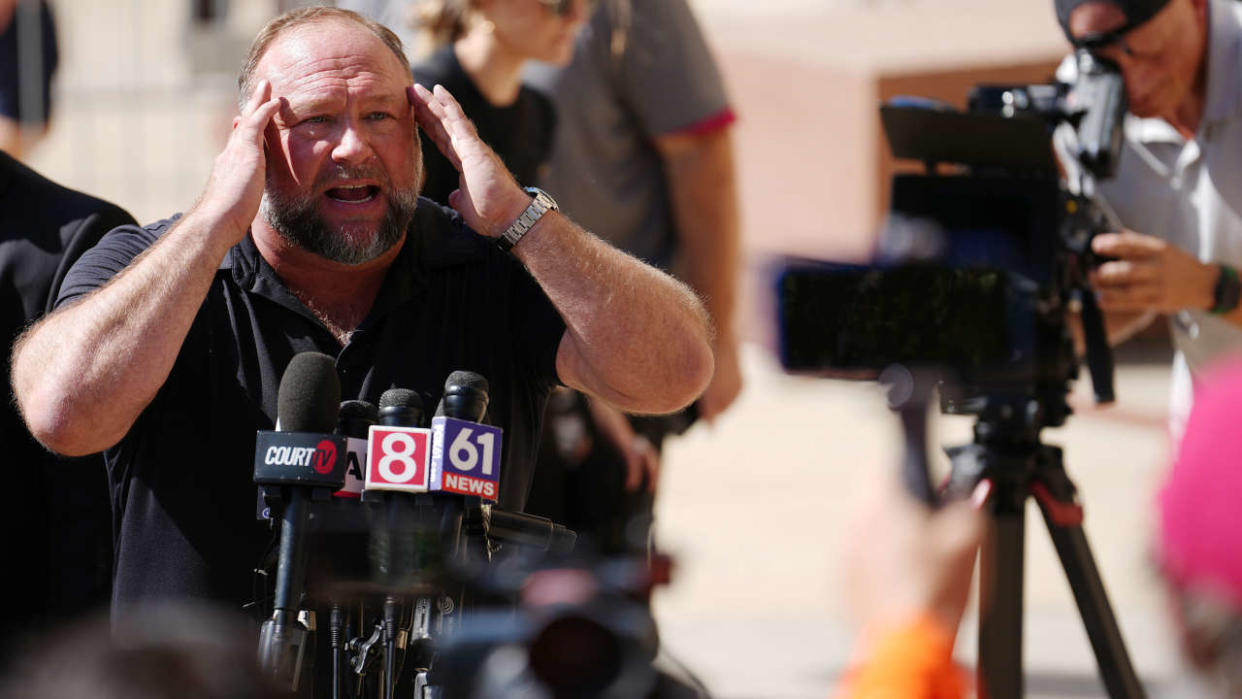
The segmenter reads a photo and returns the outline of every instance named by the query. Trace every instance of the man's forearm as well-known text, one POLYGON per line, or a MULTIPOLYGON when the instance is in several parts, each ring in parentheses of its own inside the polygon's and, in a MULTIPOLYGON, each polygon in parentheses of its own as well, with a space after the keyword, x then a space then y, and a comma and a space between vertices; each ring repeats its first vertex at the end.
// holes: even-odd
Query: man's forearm
POLYGON ((165 381, 219 265, 235 235, 220 235, 212 221, 191 211, 157 242, 106 285, 76 303, 49 316, 27 332, 15 347, 12 379, 17 400, 32 434, 50 449, 69 456, 97 452, 119 442, 165 381))
POLYGON ((710 325, 701 304, 684 285, 589 234, 558 213, 549 213, 512 250, 531 272, 566 322, 567 332, 558 352, 557 368, 562 380, 572 387, 600 397, 622 409, 634 412, 662 413, 679 409, 696 398, 711 377, 710 325))

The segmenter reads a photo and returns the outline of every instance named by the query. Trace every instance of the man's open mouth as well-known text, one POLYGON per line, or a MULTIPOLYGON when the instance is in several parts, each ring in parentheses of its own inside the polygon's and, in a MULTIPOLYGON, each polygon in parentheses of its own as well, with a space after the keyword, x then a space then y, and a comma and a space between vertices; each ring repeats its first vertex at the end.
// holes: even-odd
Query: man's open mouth
POLYGON ((338 187, 326 190, 325 195, 333 200, 348 203, 362 203, 370 201, 379 194, 379 187, 372 185, 360 185, 354 186, 338 187))

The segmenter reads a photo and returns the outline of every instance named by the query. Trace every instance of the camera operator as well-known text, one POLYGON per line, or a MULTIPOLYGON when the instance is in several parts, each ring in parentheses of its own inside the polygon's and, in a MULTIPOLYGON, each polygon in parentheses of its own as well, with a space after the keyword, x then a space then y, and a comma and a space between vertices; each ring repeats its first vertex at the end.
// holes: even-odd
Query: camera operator
MULTIPOLYGON (((1236 267, 1242 264, 1242 111, 1238 67, 1242 58, 1242 5, 1228 0, 1054 0, 1059 21, 1072 45, 1118 65, 1123 76, 1130 108, 1125 122, 1125 146, 1116 177, 1098 186, 1102 200, 1115 212, 1124 230, 1095 237, 1093 251, 1116 259, 1099 266, 1092 279, 1108 321, 1112 342, 1124 340, 1160 314, 1169 315, 1176 351, 1170 410, 1171 433, 1179 439, 1192 400, 1193 380, 1205 365, 1225 351, 1242 348, 1242 317, 1236 267)), ((1077 164, 1067 161, 1065 168, 1073 176, 1077 164)))

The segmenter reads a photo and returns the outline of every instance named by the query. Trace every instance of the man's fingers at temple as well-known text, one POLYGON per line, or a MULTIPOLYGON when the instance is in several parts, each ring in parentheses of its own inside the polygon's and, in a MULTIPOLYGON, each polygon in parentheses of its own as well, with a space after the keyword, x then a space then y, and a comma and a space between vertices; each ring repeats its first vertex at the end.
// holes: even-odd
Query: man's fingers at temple
POLYGON ((435 95, 425 87, 420 84, 415 84, 414 88, 421 104, 434 118, 438 122, 442 122, 445 118, 445 111, 443 106, 435 95))
POLYGON ((439 150, 460 173, 461 167, 460 160, 453 149, 451 139, 445 127, 443 109, 436 101, 434 95, 420 84, 414 84, 411 89, 410 97, 415 109, 416 120, 439 150))
POLYGON ((455 99, 447 89, 440 85, 436 85, 434 89, 434 96, 444 112, 445 128, 456 142, 469 142, 477 139, 477 133, 473 125, 455 99))
POLYGON ((243 117, 249 116, 264 103, 270 100, 271 85, 268 80, 264 79, 258 82, 250 98, 244 108, 242 114, 243 117))
POLYGON ((244 128, 253 130, 250 135, 257 144, 262 142, 268 124, 281 107, 284 98, 275 98, 260 104, 244 122, 244 128))

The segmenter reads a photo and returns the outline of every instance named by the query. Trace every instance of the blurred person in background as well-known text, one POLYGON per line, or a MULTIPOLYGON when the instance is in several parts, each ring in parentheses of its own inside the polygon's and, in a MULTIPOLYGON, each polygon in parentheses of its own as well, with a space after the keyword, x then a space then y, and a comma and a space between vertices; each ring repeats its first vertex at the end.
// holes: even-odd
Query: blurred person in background
POLYGON ((1183 653, 1202 681, 1201 695, 1242 698, 1242 494, 1242 470, 1237 459, 1242 450, 1239 406, 1242 402, 1242 361, 1235 356, 1208 370, 1198 390, 1175 461, 1158 495, 1158 523, 1155 556, 1167 586, 1183 653))
POLYGON ((339 8, 350 10, 384 25, 399 37, 408 57, 413 57, 416 53, 419 44, 416 31, 417 19, 417 8, 422 4, 422 0, 335 0, 334 5, 339 8))
MULTIPOLYGON (((1160 315, 1167 315, 1176 351, 1170 399, 1170 425, 1173 438, 1179 438, 1203 369, 1224 353, 1242 350, 1242 291, 1237 268, 1242 265, 1242 78, 1242 4, 1232 0, 1055 0, 1056 15, 1071 45, 1117 65, 1123 77, 1129 105, 1124 128, 1125 143, 1116 177, 1099 183, 1098 194, 1117 215, 1124 230, 1095 237, 1093 250, 1116 260, 1105 262, 1092 275, 1102 308, 1108 315, 1111 340, 1120 342, 1160 315)), ((1071 80, 1075 63, 1066 61, 1061 76, 1071 80)), ((1064 162, 1072 183, 1078 165, 1070 161, 1064 162)))
MULTIPOLYGON (((575 38, 585 22, 587 0, 423 0, 418 6, 419 25, 429 38, 427 44, 436 48, 431 55, 413 66, 414 81, 427 86, 444 85, 454 96, 475 125, 481 139, 495 150, 520 184, 537 185, 539 171, 549 158, 556 120, 550 99, 522 83, 523 69, 530 59, 563 65, 572 58, 575 38)), ((459 187, 459 173, 423 133, 422 138, 425 178, 421 195, 446 204, 450 194, 459 187)))
POLYGON ((7 154, 0 151, 0 330, 4 344, 5 399, 0 407, 0 445, 18 497, 11 498, 1 510, 0 525, 7 533, 6 560, 12 571, 7 586, 13 602, 0 618, 0 656, 8 652, 25 636, 42 631, 70 617, 107 604, 111 585, 112 563, 111 510, 102 458, 60 459, 46 450, 31 436, 17 411, 8 379, 10 350, 19 334, 50 310, 66 272, 83 252, 95 245, 108 230, 134 221, 128 213, 114 205, 54 183, 7 154))
POLYGON ((734 311, 740 251, 738 209, 730 126, 735 120, 719 71, 686 0, 599 0, 568 67, 536 66, 528 74, 528 81, 552 95, 558 116, 552 157, 541 185, 557 190, 559 203, 590 231, 635 256, 670 272, 690 285, 704 301, 715 324, 716 375, 689 412, 661 418, 631 417, 583 396, 553 395, 545 427, 531 510, 564 522, 597 540, 609 552, 641 551, 647 547, 661 450, 665 436, 683 431, 696 419, 714 420, 734 401, 741 389, 734 311))
POLYGON ((257 634, 242 616, 212 607, 166 604, 132 607, 112 621, 105 614, 69 626, 45 637, 13 663, 0 686, 0 696, 5 699, 275 699, 286 695, 277 691, 259 667, 256 654, 257 634))
MULTIPOLYGON (((971 503, 953 503, 933 512, 893 485, 863 500, 858 515, 847 531, 845 564, 854 611, 863 623, 854 660, 838 694, 853 699, 892 697, 938 699, 965 696, 969 678, 952 661, 953 640, 967 599, 975 554, 986 527, 985 514, 977 510, 983 490, 977 489, 971 503)), ((1183 655, 1194 671, 1193 686, 1178 685, 1168 696, 1242 697, 1242 505, 1242 470, 1237 463, 1242 444, 1238 406, 1242 403, 1242 359, 1235 355, 1206 370, 1172 466, 1164 480, 1155 505, 1154 557, 1165 584, 1183 655)))
POLYGON ((18 159, 22 159, 31 146, 46 133, 51 111, 51 82, 59 61, 57 37, 50 5, 46 0, 0 0, 0 149, 18 159))
POLYGON ((971 500, 950 502, 934 511, 913 497, 893 479, 875 483, 861 500, 846 533, 844 562, 851 609, 860 627, 851 664, 836 694, 843 699, 954 699, 965 696, 970 683, 969 673, 953 663, 953 650, 958 627, 969 596, 976 555, 986 531, 986 513, 982 509, 986 489, 978 488, 971 500))

